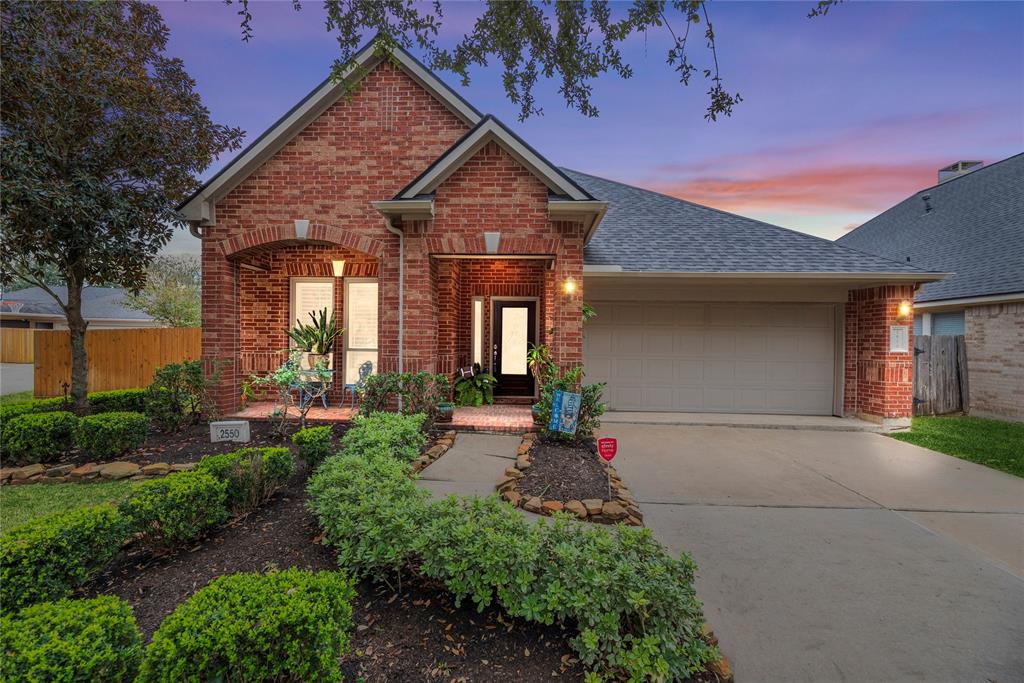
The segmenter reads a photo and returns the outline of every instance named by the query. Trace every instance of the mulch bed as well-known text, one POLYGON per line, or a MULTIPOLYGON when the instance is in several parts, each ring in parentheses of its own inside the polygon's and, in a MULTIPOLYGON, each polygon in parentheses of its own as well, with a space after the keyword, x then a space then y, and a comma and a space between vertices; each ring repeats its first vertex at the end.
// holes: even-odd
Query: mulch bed
MULTIPOLYGON (((547 627, 510 618, 494 607, 479 613, 468 599, 457 609, 447 591, 422 577, 405 576, 400 596, 387 586, 364 581, 358 584, 354 610, 355 630, 350 654, 342 661, 346 680, 383 681, 461 681, 581 679, 583 672, 568 642, 574 631, 556 626, 547 627)), ((313 570, 337 570, 334 552, 316 542, 319 531, 314 516, 305 508, 305 471, 298 471, 285 489, 260 509, 227 525, 190 549, 158 558, 142 550, 129 550, 84 591, 85 595, 114 594, 131 603, 139 626, 147 642, 163 619, 179 604, 218 576, 237 572, 296 567, 313 570)))
POLYGON ((569 500, 600 499, 605 501, 614 499, 608 496, 608 477, 593 441, 574 443, 539 439, 530 450, 531 465, 518 481, 517 489, 524 497, 537 496, 544 499, 569 500))

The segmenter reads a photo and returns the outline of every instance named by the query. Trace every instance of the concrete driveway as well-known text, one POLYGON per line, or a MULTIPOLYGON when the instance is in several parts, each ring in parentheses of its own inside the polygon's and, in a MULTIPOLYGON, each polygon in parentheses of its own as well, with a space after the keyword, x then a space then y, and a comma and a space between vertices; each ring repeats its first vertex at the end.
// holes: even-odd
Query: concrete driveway
POLYGON ((646 523, 670 549, 690 551, 699 566, 698 594, 740 681, 1024 681, 1024 480, 872 433, 619 424, 605 425, 604 434, 619 437, 619 455, 614 462, 641 505, 646 523))

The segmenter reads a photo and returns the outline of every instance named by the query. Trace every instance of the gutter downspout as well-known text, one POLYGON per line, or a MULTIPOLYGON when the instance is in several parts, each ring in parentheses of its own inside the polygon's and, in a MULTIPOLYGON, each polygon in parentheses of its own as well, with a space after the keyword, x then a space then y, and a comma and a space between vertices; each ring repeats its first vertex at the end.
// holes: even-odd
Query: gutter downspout
MULTIPOLYGON (((404 365, 403 361, 404 351, 404 232, 393 225, 391 217, 385 215, 383 218, 386 229, 399 237, 399 282, 398 305, 399 318, 398 319, 398 372, 402 374, 404 365)), ((402 411, 402 397, 399 393, 398 403, 399 411, 402 411)))

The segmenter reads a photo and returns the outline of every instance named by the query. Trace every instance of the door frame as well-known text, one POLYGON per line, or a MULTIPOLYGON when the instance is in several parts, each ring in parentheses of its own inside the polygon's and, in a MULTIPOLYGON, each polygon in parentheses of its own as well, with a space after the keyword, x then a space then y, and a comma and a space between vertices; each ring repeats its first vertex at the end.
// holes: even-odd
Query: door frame
MULTIPOLYGON (((540 297, 532 296, 491 296, 489 306, 490 321, 488 335, 487 353, 490 359, 489 364, 491 373, 495 373, 496 369, 493 362, 494 332, 496 319, 495 310, 495 302, 533 302, 535 306, 534 343, 539 345, 540 341, 541 309, 540 304, 540 297)), ((539 395, 539 387, 538 383, 534 377, 534 398, 539 395)))

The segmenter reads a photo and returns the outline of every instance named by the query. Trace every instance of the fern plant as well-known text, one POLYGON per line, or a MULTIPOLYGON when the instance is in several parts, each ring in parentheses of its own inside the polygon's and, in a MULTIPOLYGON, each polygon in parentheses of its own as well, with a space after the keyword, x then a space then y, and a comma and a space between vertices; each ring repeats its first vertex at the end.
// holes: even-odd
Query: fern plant
POLYGON ((459 406, 480 406, 484 404, 493 404, 493 391, 497 381, 493 375, 482 372, 479 364, 474 364, 472 373, 463 373, 456 381, 454 388, 455 403, 459 406))

